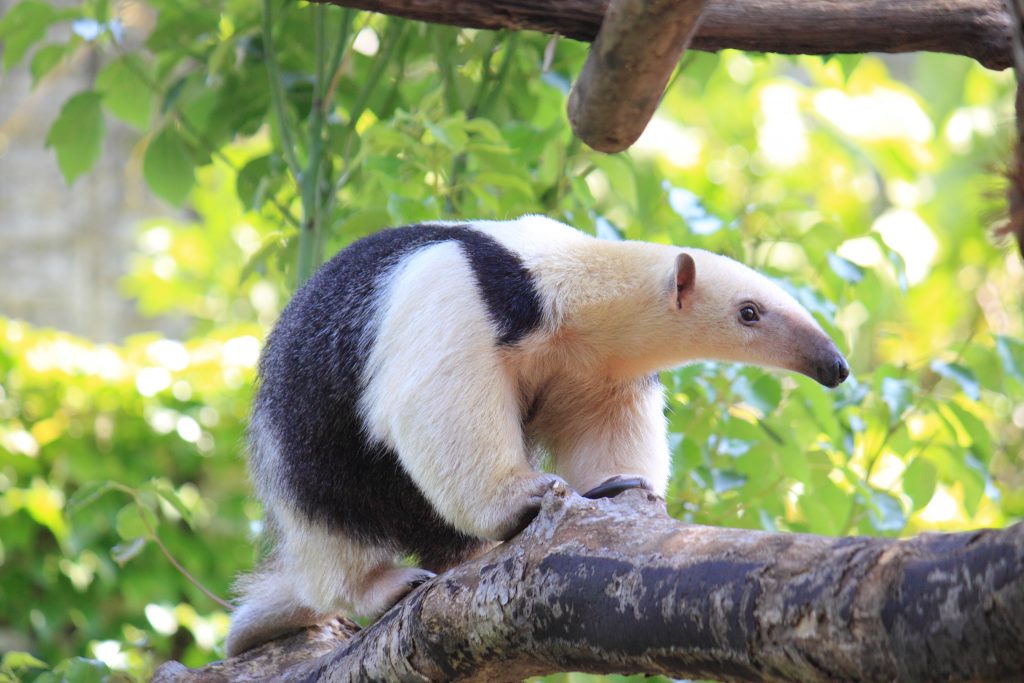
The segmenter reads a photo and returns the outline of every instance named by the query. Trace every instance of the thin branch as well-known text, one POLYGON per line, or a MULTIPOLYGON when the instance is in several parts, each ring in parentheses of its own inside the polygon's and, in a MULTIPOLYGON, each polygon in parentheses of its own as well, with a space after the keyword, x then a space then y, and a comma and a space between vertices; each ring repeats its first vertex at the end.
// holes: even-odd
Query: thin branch
POLYGON ((276 52, 273 41, 273 27, 272 0, 263 0, 262 33, 264 62, 267 70, 272 106, 278 126, 282 143, 284 157, 292 173, 298 181, 301 176, 301 166, 297 157, 291 131, 291 126, 288 119, 283 90, 283 84, 279 70, 276 52))
POLYGON ((139 516, 148 533, 150 538, 158 547, 164 556, 181 575, 211 600, 229 613, 234 610, 234 606, 216 595, 191 574, 174 556, 162 541, 158 534, 146 518, 147 509, 139 499, 137 493, 131 491, 136 505, 139 509, 139 516))
POLYGON ((314 42, 315 64, 315 77, 312 103, 308 119, 308 153, 307 166, 300 178, 300 191, 304 212, 303 223, 299 236, 296 276, 296 287, 301 286, 312 274, 317 264, 316 254, 323 227, 321 180, 323 176, 324 112, 322 97, 326 89, 326 25, 323 6, 314 7, 313 21, 315 25, 314 42))
POLYGON ((353 9, 345 8, 340 15, 338 34, 336 38, 335 49, 331 59, 328 71, 332 76, 330 83, 322 100, 322 107, 325 115, 332 105, 335 91, 342 72, 342 59, 348 46, 352 23, 355 13, 353 9))

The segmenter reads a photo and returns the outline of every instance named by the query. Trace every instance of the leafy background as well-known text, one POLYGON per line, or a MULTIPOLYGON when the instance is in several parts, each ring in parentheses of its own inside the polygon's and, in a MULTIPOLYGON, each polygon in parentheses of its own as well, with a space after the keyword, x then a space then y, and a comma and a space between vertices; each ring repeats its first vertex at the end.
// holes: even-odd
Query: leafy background
MULTIPOLYGON (((1006 525, 1024 515, 1024 352, 1021 297, 1024 269, 1011 247, 992 240, 992 225, 1005 210, 998 171, 1010 151, 1012 78, 946 55, 786 57, 736 53, 688 53, 649 131, 631 152, 611 157, 590 152, 573 138, 564 117, 564 100, 587 46, 541 35, 458 30, 327 7, 253 0, 161 0, 52 6, 41 0, 23 0, 0 18, 4 69, 26 62, 35 81, 83 50, 103 61, 92 87, 69 98, 46 141, 68 184, 92 169, 112 117, 137 128, 142 175, 168 210, 141 225, 122 290, 146 316, 187 319, 189 333, 177 340, 153 331, 107 345, 0 318, 0 651, 0 680, 135 680, 171 657, 194 667, 218 658, 230 618, 224 606, 233 575, 254 563, 261 514, 247 487, 241 445, 260 342, 296 284, 326 255, 383 226, 440 218, 506 218, 539 211, 610 239, 640 239, 703 247, 733 256, 778 278, 813 312, 852 360, 853 378, 832 393, 801 377, 707 362, 666 373, 675 474, 667 503, 673 515, 700 523, 824 534, 910 535, 920 531, 1006 525)), ((549 680, 590 680, 568 673, 549 680)))

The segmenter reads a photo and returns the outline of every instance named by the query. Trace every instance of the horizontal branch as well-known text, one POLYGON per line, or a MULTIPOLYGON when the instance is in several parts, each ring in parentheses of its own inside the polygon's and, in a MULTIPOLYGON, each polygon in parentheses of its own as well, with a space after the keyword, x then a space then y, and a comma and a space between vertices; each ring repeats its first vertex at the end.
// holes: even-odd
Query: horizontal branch
MULTIPOLYGON (((690 48, 709 51, 731 48, 753 51, 797 54, 932 51, 969 56, 992 70, 1011 67, 1011 21, 1002 0, 759 0, 716 0, 709 2, 690 48)), ((534 30, 590 42, 597 36, 608 4, 605 0, 464 0, 455 3, 444 0, 316 0, 418 20, 472 28, 534 30)))
POLYGON ((290 652, 279 642, 193 673, 175 662, 160 668, 154 681, 255 680, 250 676, 322 681, 411 680, 511 681, 566 669, 596 673, 633 672, 734 681, 1024 681, 1024 525, 961 534, 926 534, 904 541, 879 538, 834 538, 686 525, 668 517, 660 500, 646 492, 630 491, 612 500, 591 501, 557 488, 546 496, 540 516, 517 538, 424 584, 369 628, 357 633, 341 624, 292 637, 290 652))

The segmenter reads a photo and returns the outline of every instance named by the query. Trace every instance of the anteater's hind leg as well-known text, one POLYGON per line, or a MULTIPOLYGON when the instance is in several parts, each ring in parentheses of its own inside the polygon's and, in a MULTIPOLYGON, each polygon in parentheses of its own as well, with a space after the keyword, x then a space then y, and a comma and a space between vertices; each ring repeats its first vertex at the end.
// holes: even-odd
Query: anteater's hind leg
POLYGON ((375 617, 392 606, 416 586, 435 575, 422 568, 398 566, 392 549, 357 541, 339 532, 328 531, 317 525, 278 513, 277 520, 281 527, 275 552, 259 570, 239 580, 241 603, 234 614, 226 648, 229 657, 298 629, 320 623, 344 611, 350 611, 362 616, 375 617))

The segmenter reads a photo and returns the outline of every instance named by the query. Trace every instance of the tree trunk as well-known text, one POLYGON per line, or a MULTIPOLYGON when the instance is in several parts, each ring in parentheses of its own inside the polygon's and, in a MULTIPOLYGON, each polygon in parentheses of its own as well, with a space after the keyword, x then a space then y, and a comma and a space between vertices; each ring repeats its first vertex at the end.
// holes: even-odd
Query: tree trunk
MULTIPOLYGON (((731 0, 713 0, 704 10, 701 24, 689 48, 714 52, 725 48, 794 54, 932 51, 970 56, 992 70, 1011 67, 1011 20, 1002 0, 731 0)), ((608 5, 607 0, 464 0, 455 3, 443 0, 315 0, 429 22, 484 29, 535 30, 590 42, 597 36, 608 5)))
POLYGON ((174 662, 161 667, 154 681, 205 681, 280 678, 337 682, 375 680, 436 681, 510 681, 559 671, 634 672, 729 681, 1024 681, 1024 523, 1006 529, 954 534, 925 534, 905 541, 881 538, 833 538, 685 525, 667 516, 662 501, 646 491, 630 491, 612 500, 586 500, 561 488, 548 493, 539 517, 516 539, 423 585, 367 629, 357 632, 349 622, 335 622, 333 633, 321 627, 193 672, 174 662))

